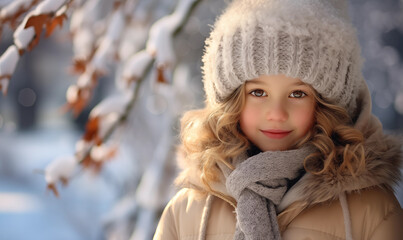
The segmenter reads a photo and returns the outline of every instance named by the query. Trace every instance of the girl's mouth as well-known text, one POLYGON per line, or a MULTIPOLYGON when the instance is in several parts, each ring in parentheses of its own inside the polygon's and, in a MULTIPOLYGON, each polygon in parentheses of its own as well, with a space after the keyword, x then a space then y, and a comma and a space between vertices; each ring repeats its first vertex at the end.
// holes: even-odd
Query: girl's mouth
POLYGON ((289 135, 292 131, 282 130, 278 130, 272 129, 274 130, 261 130, 262 133, 266 136, 273 139, 280 139, 285 137, 289 135))

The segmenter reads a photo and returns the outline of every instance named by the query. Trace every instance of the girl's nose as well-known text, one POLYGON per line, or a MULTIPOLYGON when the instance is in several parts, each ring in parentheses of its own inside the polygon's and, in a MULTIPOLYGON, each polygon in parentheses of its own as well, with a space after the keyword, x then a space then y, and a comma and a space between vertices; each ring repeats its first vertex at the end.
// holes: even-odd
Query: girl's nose
POLYGON ((288 118, 288 113, 285 105, 281 103, 274 103, 270 105, 272 106, 268 106, 266 118, 270 121, 278 121, 282 122, 287 120, 288 118))

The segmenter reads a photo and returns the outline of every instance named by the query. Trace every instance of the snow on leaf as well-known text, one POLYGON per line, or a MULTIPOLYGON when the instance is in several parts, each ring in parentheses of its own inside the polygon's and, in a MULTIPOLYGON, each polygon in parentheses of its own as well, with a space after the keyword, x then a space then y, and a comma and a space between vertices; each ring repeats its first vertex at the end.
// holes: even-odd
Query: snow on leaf
POLYGON ((99 122, 100 118, 99 117, 95 117, 93 118, 89 118, 86 124, 85 131, 85 132, 82 138, 84 141, 89 142, 93 141, 98 138, 99 122))
POLYGON ((151 27, 150 32, 149 39, 147 42, 146 50, 151 54, 155 56, 156 60, 157 66, 172 66, 175 61, 175 55, 173 50, 172 39, 172 29, 168 25, 171 23, 163 20, 168 18, 164 18, 158 21, 151 27))
POLYGON ((118 113, 119 115, 123 114, 127 105, 130 100, 130 95, 126 95, 122 94, 123 95, 118 95, 109 97, 100 102, 97 106, 94 107, 90 114, 90 118, 96 118, 94 117, 104 116, 111 113, 118 113))
POLYGON ((119 48, 118 53, 123 62, 125 62, 134 55, 138 52, 143 49, 144 42, 146 42, 148 34, 148 28, 140 23, 135 21, 131 22, 129 27, 126 27, 122 35, 119 46, 117 47, 119 48))
POLYGON ((0 84, 0 90, 1 88, 4 94, 7 92, 8 82, 8 81, 13 73, 18 62, 19 58, 19 52, 16 46, 12 45, 6 50, 0 58, 0 79, 6 79, 5 81, 1 81, 0 84))
POLYGON ((48 37, 53 33, 54 29, 58 26, 62 27, 63 25, 63 21, 68 19, 67 18, 66 12, 67 10, 67 6, 65 6, 59 10, 51 20, 46 23, 46 37, 48 37))
POLYGON ((98 48, 95 53, 91 61, 91 65, 97 70, 95 71, 103 72, 107 72, 107 65, 108 61, 119 59, 117 51, 116 51, 118 43, 122 34, 125 24, 125 20, 121 9, 117 8, 114 12, 108 24, 107 30, 102 38, 98 48))
POLYGON ((11 74, 14 72, 16 65, 19 59, 19 54, 18 50, 16 46, 12 45, 6 50, 0 58, 0 75, 4 75, 11 74))
POLYGON ((3 23, 9 21, 12 28, 16 28, 17 22, 20 16, 21 16, 27 11, 34 5, 39 1, 37 0, 18 0, 12 2, 0 10, 0 19, 1 19, 3 23))
POLYGON ((77 159, 82 159, 87 154, 90 149, 92 145, 93 144, 83 139, 82 139, 76 142, 75 151, 75 155, 77 159))
MULTIPOLYGON (((178 28, 195 0, 181 0, 178 4, 174 12, 170 15, 162 18, 154 23, 151 27, 149 37, 146 48, 150 53, 156 57, 157 67, 162 67, 166 69, 172 67, 174 63, 176 58, 174 53, 172 41, 174 31, 178 28)), ((158 82, 159 81, 165 82, 163 78, 158 78, 158 82)))
POLYGON ((74 54, 76 59, 83 59, 87 61, 91 59, 95 52, 94 49, 95 37, 90 28, 79 28, 75 33, 73 37, 73 48, 74 54))
POLYGON ((96 70, 92 65, 89 65, 87 64, 85 71, 83 74, 81 74, 77 81, 77 86, 79 86, 81 88, 92 88, 96 85, 98 77, 99 77, 104 74, 100 70, 96 70))
POLYGON ((70 179, 74 173, 78 164, 76 158, 73 156, 67 156, 63 157, 60 157, 51 162, 45 169, 45 179, 49 186, 51 184, 56 184, 57 182, 62 181, 67 182, 67 179, 70 179))
POLYGON ((91 64, 97 71, 106 72, 107 70, 107 61, 111 59, 112 59, 116 46, 111 39, 104 37, 101 42, 97 50, 94 55, 93 59, 91 60, 91 64))
POLYGON ((2 91, 3 95, 7 95, 8 86, 9 84, 9 80, 11 77, 11 75, 3 75, 5 76, 0 76, 0 90, 2 91))
POLYGON ((39 4, 31 14, 29 14, 24 27, 25 29, 33 26, 35 33, 34 38, 27 48, 28 50, 32 50, 39 42, 42 31, 45 25, 47 30, 46 36, 49 36, 53 31, 56 26, 62 25, 63 21, 66 18, 64 14, 67 8, 65 5, 62 9, 61 6, 67 1, 63 0, 45 0, 39 4), (60 12, 58 11, 60 7, 60 12))
POLYGON ((115 10, 109 23, 107 31, 105 35, 106 36, 113 41, 117 41, 122 33, 125 25, 125 21, 123 13, 121 8, 117 8, 119 9, 115 10))
POLYGON ((76 85, 71 85, 68 89, 66 93, 67 104, 65 107, 66 111, 67 110, 71 109, 76 117, 78 116, 87 105, 92 94, 91 90, 88 88, 81 88, 76 85))
POLYGON ((39 15, 33 15, 29 17, 25 25, 25 29, 32 27, 34 27, 33 28, 35 32, 34 38, 27 48, 28 50, 32 50, 39 42, 41 33, 44 25, 50 20, 51 16, 48 14, 41 14, 39 15))
POLYGON ((117 146, 113 145, 112 146, 108 146, 104 144, 101 145, 92 147, 90 155, 91 155, 92 160, 99 162, 103 162, 112 158, 116 155, 117 151, 117 146))
POLYGON ((99 4, 100 0, 86 0, 84 4, 81 8, 75 9, 71 17, 70 22, 70 31, 74 34, 81 29, 91 27, 95 22, 96 14, 94 14, 94 9, 97 9, 97 5, 99 4))
POLYGON ((93 169, 95 173, 99 173, 101 171, 103 164, 104 163, 99 161, 95 161, 90 157, 92 156, 88 155, 83 159, 82 163, 81 163, 84 168, 91 168, 93 169))
POLYGON ((35 31, 33 27, 27 28, 25 28, 26 21, 27 21, 29 16, 26 16, 23 22, 17 28, 13 35, 15 45, 16 45, 18 49, 27 49, 31 42, 32 42, 35 35, 35 31))
POLYGON ((144 73, 147 67, 150 63, 152 61, 152 57, 150 53, 146 51, 141 51, 131 57, 125 64, 123 69, 122 78, 129 84, 134 81, 135 81, 141 77, 144 73))
POLYGON ((35 9, 33 13, 34 15, 38 15, 54 13, 64 4, 65 4, 66 0, 46 0, 42 2, 35 8, 35 9))
POLYGON ((110 113, 106 115, 102 117, 101 116, 98 132, 98 136, 100 139, 104 139, 108 131, 117 123, 120 118, 120 115, 117 113, 110 113))

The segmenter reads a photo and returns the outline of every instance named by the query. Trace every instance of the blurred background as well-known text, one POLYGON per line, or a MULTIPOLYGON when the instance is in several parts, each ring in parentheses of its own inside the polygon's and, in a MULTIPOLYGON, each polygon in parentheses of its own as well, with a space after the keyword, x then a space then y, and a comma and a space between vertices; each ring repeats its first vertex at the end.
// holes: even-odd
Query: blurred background
MULTIPOLYGON (((173 42, 176 61, 169 84, 155 84, 155 74, 149 74, 142 85, 139 97, 129 119, 113 138, 119 146, 116 156, 105 164, 98 174, 88 171, 79 171, 66 187, 59 187, 60 196, 56 197, 47 189, 43 171, 49 163, 60 156, 74 154, 77 141, 82 137, 90 110, 103 99, 110 95, 119 94, 121 87, 118 82, 120 65, 116 63, 108 65, 108 73, 99 79, 98 86, 88 107, 77 117, 62 111, 66 101, 66 90, 78 77, 69 73, 74 53, 68 23, 48 38, 43 37, 36 48, 22 56, 11 79, 7 96, 0 96, 0 239, 14 240, 31 239, 67 239, 151 239, 160 214, 164 206, 176 190, 171 184, 177 172, 174 153, 178 138, 178 122, 182 111, 203 106, 203 92, 200 69, 204 43, 216 16, 220 14, 228 1, 204 0, 197 7, 182 30, 173 42)), ((403 0, 353 0, 351 4, 351 17, 357 29, 365 61, 363 71, 372 95, 374 113, 381 121, 386 132, 403 137, 403 0)), ((176 9, 177 0, 138 0, 135 12, 139 23, 134 34, 125 42, 121 42, 121 51, 130 48, 143 49, 151 24, 176 9)), ((12 43, 12 30, 4 27, 0 44, 1 55, 12 43)), ((108 16, 111 1, 101 0, 102 5, 98 10, 100 16, 108 16)), ((403 206, 403 183, 396 188, 396 195, 403 206)))

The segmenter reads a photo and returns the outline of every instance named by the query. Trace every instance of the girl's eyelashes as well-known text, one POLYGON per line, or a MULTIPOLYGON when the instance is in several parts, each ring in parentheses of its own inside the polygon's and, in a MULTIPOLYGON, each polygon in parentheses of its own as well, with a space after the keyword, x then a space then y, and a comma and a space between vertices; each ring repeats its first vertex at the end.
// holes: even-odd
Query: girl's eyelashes
POLYGON ((257 89, 250 91, 249 95, 250 94, 256 97, 263 97, 267 96, 266 92, 264 90, 260 89, 257 89))
POLYGON ((307 96, 308 95, 304 92, 300 90, 295 90, 297 91, 293 91, 289 96, 293 98, 302 98, 307 96))

